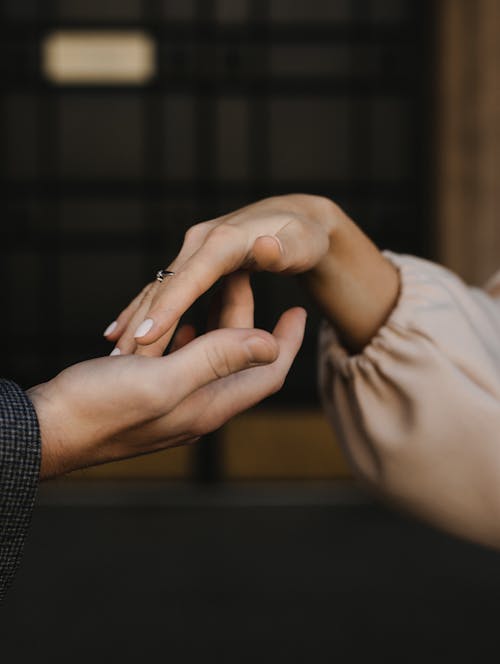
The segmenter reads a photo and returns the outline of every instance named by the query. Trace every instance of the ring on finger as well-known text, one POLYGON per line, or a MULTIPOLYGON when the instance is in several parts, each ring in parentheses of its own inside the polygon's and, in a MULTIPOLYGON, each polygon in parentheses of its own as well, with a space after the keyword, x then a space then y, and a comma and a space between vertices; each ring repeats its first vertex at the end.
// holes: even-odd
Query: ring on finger
POLYGON ((164 278, 168 276, 172 276, 175 275, 175 272, 165 269, 160 269, 156 274, 156 281, 161 282, 159 283, 163 282, 164 278))

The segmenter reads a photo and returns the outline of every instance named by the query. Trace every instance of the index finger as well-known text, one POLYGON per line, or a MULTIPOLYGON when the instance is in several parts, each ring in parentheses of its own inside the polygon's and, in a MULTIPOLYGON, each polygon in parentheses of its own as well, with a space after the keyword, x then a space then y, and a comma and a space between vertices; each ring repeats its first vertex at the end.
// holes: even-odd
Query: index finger
POLYGON ((205 242, 174 274, 164 281, 152 300, 146 319, 139 326, 134 335, 138 344, 145 345, 153 343, 168 331, 193 303, 221 277, 236 270, 246 262, 251 252, 251 248, 248 244, 247 235, 234 226, 217 226, 210 234, 205 242))

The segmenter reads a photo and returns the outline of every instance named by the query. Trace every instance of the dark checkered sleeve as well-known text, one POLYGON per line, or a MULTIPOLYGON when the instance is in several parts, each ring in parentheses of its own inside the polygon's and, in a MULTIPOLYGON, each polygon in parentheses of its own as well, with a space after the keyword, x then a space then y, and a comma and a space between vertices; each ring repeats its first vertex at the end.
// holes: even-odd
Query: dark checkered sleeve
POLYGON ((38 421, 33 405, 20 387, 10 381, 0 380, 0 601, 1 601, 13 577, 20 560, 34 505, 39 478, 41 445, 38 421))

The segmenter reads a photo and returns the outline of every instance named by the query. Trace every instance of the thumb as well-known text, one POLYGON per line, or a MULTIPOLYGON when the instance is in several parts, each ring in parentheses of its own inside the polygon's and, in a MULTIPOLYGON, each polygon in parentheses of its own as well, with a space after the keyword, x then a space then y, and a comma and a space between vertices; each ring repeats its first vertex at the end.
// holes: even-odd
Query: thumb
POLYGON ((301 273, 311 269, 328 250, 329 244, 328 234, 319 224, 311 222, 307 225, 295 218, 273 235, 264 235, 257 238, 253 246, 252 252, 257 267, 263 270, 275 272, 301 273))
POLYGON ((254 329, 218 329, 201 336, 162 360, 162 375, 171 388, 172 384, 176 385, 173 407, 196 390, 211 382, 252 367, 274 362, 279 354, 279 346, 273 335, 262 330, 254 329), (163 369, 168 365, 168 373, 163 369))

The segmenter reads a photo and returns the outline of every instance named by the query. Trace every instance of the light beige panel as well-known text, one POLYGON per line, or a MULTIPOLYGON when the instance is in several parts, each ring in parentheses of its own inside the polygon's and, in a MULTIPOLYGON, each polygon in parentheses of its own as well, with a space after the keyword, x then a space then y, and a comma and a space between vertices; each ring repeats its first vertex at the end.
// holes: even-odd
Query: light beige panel
POLYGON ((139 85, 147 82, 155 75, 156 63, 155 41, 143 31, 110 31, 104 30, 94 31, 61 30, 50 33, 45 39, 42 46, 42 70, 50 82, 62 85, 80 84, 97 85, 116 85, 120 84, 139 85))
POLYGON ((500 267, 500 41, 498 34, 500 23, 500 2, 496 0, 439 0, 437 101, 437 207, 439 259, 472 283, 481 283, 500 267))
POLYGON ((239 416, 226 425, 221 435, 222 441, 224 476, 231 480, 264 479, 305 479, 309 480, 318 479, 345 478, 351 475, 330 427, 321 411, 317 410, 284 410, 282 411, 257 411, 239 416))
MULTIPOLYGON (((350 471, 326 419, 320 410, 282 410, 276 411, 256 410, 236 417, 220 431, 220 449, 222 456, 223 479, 232 480, 320 480, 350 477, 350 471)), ((145 479, 190 480, 193 475, 195 446, 181 447, 124 461, 104 465, 72 473, 71 479, 145 479)))

